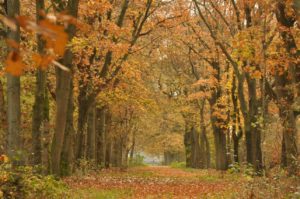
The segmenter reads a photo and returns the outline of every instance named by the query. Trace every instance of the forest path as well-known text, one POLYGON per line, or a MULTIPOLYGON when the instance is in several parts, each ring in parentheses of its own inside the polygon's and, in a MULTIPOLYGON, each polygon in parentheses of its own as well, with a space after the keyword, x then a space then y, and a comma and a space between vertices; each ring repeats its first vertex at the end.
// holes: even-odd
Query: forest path
POLYGON ((124 171, 117 169, 102 170, 101 172, 84 176, 66 178, 65 182, 74 190, 74 194, 73 198, 109 199, 118 198, 170 198, 232 198, 233 194, 239 192, 240 186, 238 186, 244 179, 239 176, 230 175, 212 170, 181 169, 164 166, 148 166, 146 167, 140 167, 130 168, 124 171))

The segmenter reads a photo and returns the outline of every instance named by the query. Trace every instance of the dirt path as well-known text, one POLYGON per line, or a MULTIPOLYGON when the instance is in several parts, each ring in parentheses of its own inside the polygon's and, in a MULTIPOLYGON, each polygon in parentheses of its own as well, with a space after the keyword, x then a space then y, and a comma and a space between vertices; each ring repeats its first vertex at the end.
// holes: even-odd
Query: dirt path
POLYGON ((224 174, 211 170, 186 170, 160 166, 151 166, 147 167, 131 168, 125 171, 115 170, 104 170, 99 173, 83 177, 73 177, 65 179, 65 182, 73 189, 82 195, 77 198, 161 198, 221 198, 219 196, 233 193, 238 191, 238 182, 228 178, 224 174))

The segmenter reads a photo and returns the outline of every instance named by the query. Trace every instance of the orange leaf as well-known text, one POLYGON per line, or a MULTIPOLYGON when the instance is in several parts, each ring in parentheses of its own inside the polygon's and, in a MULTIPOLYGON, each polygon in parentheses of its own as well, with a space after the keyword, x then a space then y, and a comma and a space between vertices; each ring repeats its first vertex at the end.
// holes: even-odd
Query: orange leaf
POLYGON ((16 41, 11 39, 7 39, 6 41, 7 45, 11 47, 11 48, 18 49, 19 49, 19 45, 16 41))
POLYGON ((34 54, 32 57, 32 60, 36 63, 37 67, 43 69, 43 70, 47 69, 48 65, 54 60, 54 57, 50 55, 48 55, 42 56, 38 54, 34 54))
POLYGON ((52 48, 56 54, 62 56, 64 53, 66 45, 68 41, 68 35, 65 33, 64 28, 63 26, 60 26, 53 24, 47 20, 41 20, 39 24, 41 27, 46 29, 53 33, 53 37, 51 37, 50 39, 48 35, 44 35, 46 42, 46 47, 48 48, 52 48))
POLYGON ((252 73, 252 76, 251 74, 252 78, 259 79, 263 76, 262 75, 260 71, 256 70, 252 73))
POLYGON ((18 22, 20 26, 21 27, 25 29, 26 31, 30 31, 29 27, 28 29, 28 24, 29 18, 25 16, 17 16, 16 19, 18 22))
POLYGON ((7 72, 14 76, 20 76, 22 73, 24 66, 22 59, 19 53, 15 51, 11 51, 13 52, 10 52, 7 58, 5 63, 6 65, 6 72, 7 72))

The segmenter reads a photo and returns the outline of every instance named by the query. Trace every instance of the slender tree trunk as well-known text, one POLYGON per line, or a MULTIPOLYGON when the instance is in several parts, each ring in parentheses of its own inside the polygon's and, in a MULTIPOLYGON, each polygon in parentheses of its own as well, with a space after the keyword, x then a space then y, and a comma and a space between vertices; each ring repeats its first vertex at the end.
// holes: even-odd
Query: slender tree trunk
POLYGON ((210 168, 210 148, 208 140, 206 133, 206 129, 204 117, 205 99, 204 101, 203 99, 200 105, 200 131, 201 129, 200 138, 200 143, 201 159, 202 165, 201 163, 201 168, 210 168))
POLYGON ((282 138, 282 142, 281 147, 282 145, 281 156, 281 166, 282 168, 286 168, 287 166, 287 158, 286 147, 285 142, 286 144, 285 139, 286 135, 283 131, 282 138))
POLYGON ((6 134, 7 130, 7 117, 5 101, 4 94, 4 90, 3 85, 1 79, 0 82, 0 154, 4 154, 6 148, 7 140, 6 134))
POLYGON ((106 127, 105 122, 106 124, 106 108, 104 107, 97 109, 97 136, 96 134, 97 140, 97 147, 96 145, 97 151, 97 165, 101 166, 104 165, 105 159, 105 154, 106 148, 105 150, 106 143, 106 139, 105 135, 106 127))
POLYGON ((111 130, 111 112, 110 114, 108 107, 107 109, 106 120, 105 137, 106 138, 105 145, 106 143, 105 150, 105 168, 109 168, 112 162, 112 145, 113 147, 112 139, 112 135, 110 134, 111 130))
POLYGON ((191 167, 196 168, 200 168, 201 166, 200 167, 201 162, 200 157, 201 159, 200 154, 201 156, 200 149, 199 138, 199 134, 196 130, 194 126, 193 126, 191 130, 191 154, 192 158, 191 163, 192 161, 191 167))
POLYGON ((105 168, 109 168, 111 164, 112 150, 112 145, 111 140, 108 140, 107 138, 106 143, 106 149, 105 154, 106 152, 105 157, 105 168))
POLYGON ((74 127, 73 116, 74 110, 73 91, 73 80, 71 80, 71 88, 69 94, 69 98, 67 116, 66 131, 65 129, 64 142, 61 157, 61 174, 62 176, 66 176, 71 175, 72 171, 72 165, 74 158, 74 150, 73 152, 74 146, 74 134, 75 132, 74 127))
POLYGON ((87 119, 88 113, 89 108, 87 102, 87 87, 83 81, 84 80, 80 81, 80 89, 78 97, 78 118, 77 131, 76 158, 77 160, 82 159, 84 159, 86 156, 86 147, 85 149, 87 139, 85 131, 87 123, 87 119))
POLYGON ((43 111, 44 115, 43 117, 44 121, 43 122, 43 126, 42 145, 42 164, 44 168, 44 172, 42 173, 46 174, 50 173, 51 164, 51 160, 50 155, 51 155, 50 150, 50 145, 51 141, 50 132, 49 113, 49 101, 48 90, 46 89, 44 103, 43 111))
MULTIPOLYGON (((20 94, 20 78, 7 73, 7 97, 8 107, 7 111, 8 119, 8 143, 7 147, 8 151, 8 155, 12 161, 15 166, 22 164, 21 138, 20 133, 21 135, 20 128, 21 113, 20 94)), ((19 0, 8 0, 7 3, 7 15, 12 18, 20 14, 20 4, 19 0)), ((9 29, 7 34, 8 38, 13 40, 19 43, 20 41, 20 29, 18 26, 17 31, 13 31, 9 29)))
POLYGON ((186 167, 192 167, 192 148, 191 137, 192 137, 191 133, 189 129, 189 126, 186 121, 186 127, 184 137, 185 152, 186 158, 186 167))
POLYGON ((207 131, 203 131, 203 136, 205 144, 206 148, 205 146, 206 150, 205 152, 206 154, 206 168, 210 168, 211 167, 210 164, 211 164, 210 161, 211 163, 210 151, 210 147, 206 132, 207 131))
MULTIPOLYGON (((38 69, 36 75, 36 82, 35 101, 33 107, 32 129, 33 159, 33 163, 34 165, 38 165, 42 163, 42 141, 41 139, 42 137, 45 124, 44 123, 44 104, 46 103, 45 98, 47 90, 46 89, 46 73, 43 69, 38 69)), ((44 0, 36 0, 36 5, 37 21, 41 20, 43 18, 39 15, 39 11, 44 10, 45 7, 44 0)), ((41 36, 37 36, 38 53, 41 54, 44 52, 44 43, 41 38, 41 36)))
POLYGON ((242 130, 240 120, 240 115, 238 105, 238 98, 236 92, 236 76, 237 75, 233 74, 232 87, 231 93, 231 97, 233 105, 233 113, 231 114, 232 116, 232 124, 233 122, 232 131, 233 146, 234 154, 234 161, 235 163, 239 163, 239 142, 242 137, 242 130))
MULTIPOLYGON (((51 154, 51 172, 56 175, 60 175, 60 165, 62 148, 63 148, 64 135, 66 127, 67 117, 67 113, 69 97, 71 79, 72 73, 64 71, 58 68, 57 67, 56 79, 57 77, 56 92, 56 114, 55 131, 54 136, 52 141, 51 154)), ((70 15, 77 17, 78 8, 79 0, 68 0, 68 10, 70 15)), ((61 63, 71 69, 72 67, 73 54, 70 49, 67 49, 63 58, 63 63, 61 63)), ((74 25, 69 25, 67 32, 69 36, 69 40, 71 40, 75 34, 76 29, 74 25)))
POLYGON ((88 115, 87 130, 87 156, 89 160, 95 161, 96 155, 96 105, 94 104, 90 107, 88 115))
POLYGON ((133 161, 134 154, 136 141, 136 131, 137 130, 133 129, 132 138, 132 144, 130 150, 130 163, 134 162, 133 161))

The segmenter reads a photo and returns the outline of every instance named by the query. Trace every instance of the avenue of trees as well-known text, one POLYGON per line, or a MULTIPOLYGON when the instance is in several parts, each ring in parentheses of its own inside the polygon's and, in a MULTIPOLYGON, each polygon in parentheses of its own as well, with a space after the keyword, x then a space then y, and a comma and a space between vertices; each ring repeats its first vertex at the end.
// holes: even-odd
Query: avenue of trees
POLYGON ((227 170, 231 165, 247 163, 259 174, 278 165, 285 169, 289 175, 299 175, 299 138, 300 90, 300 2, 295 0, 88 0, 2 0, 0 14, 1 60, 0 71, 0 155, 5 154, 16 168, 21 165, 38 165, 41 173, 59 176, 70 175, 83 167, 126 167, 134 160, 134 154, 141 151, 153 155, 164 155, 166 163, 184 160, 187 167, 207 169, 227 170))

